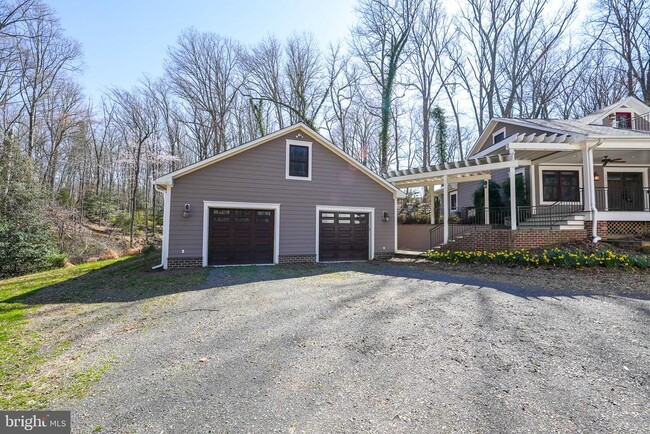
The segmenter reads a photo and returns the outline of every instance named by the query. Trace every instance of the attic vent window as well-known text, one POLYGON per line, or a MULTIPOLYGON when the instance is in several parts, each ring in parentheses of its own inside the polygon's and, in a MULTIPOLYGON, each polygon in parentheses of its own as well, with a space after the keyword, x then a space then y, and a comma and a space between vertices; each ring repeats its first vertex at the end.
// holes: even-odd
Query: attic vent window
POLYGON ((493 136, 493 144, 496 144, 500 142, 506 138, 506 130, 507 129, 503 128, 494 133, 493 136))
POLYGON ((286 179, 311 180, 312 166, 312 149, 311 142, 298 141, 294 140, 287 140, 286 161, 286 179))

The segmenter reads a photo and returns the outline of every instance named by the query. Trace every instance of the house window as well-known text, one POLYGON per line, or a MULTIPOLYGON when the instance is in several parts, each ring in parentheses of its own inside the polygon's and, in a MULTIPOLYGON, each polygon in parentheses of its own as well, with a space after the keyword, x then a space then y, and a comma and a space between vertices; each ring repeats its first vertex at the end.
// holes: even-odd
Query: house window
POLYGON ((542 173, 543 197, 543 201, 549 202, 564 201, 579 201, 578 193, 579 189, 579 171, 560 170, 552 171, 543 170, 542 173))
POLYGON ((617 112, 616 115, 616 127, 618 128, 627 129, 631 129, 632 127, 632 117, 630 112, 617 112))
POLYGON ((452 192, 454 193, 450 193, 450 210, 453 211, 457 211, 458 207, 457 196, 457 192, 452 192))
POLYGON ((507 129, 503 128, 494 133, 493 136, 493 144, 495 144, 500 142, 506 138, 506 130, 507 129))
POLYGON ((292 179, 311 180, 312 165, 311 162, 311 142, 306 142, 287 140, 286 171, 286 179, 292 179))

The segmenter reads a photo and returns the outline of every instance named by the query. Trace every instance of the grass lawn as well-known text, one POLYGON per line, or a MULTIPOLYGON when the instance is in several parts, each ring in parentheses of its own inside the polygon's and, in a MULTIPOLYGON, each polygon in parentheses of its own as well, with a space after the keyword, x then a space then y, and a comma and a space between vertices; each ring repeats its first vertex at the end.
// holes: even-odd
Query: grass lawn
POLYGON ((82 397, 111 365, 111 359, 89 361, 75 344, 81 330, 105 316, 108 307, 111 315, 118 315, 120 305, 141 303, 144 310, 148 302, 180 291, 192 289, 205 280, 207 272, 203 270, 161 273, 149 270, 159 257, 156 253, 134 257, 125 257, 83 264, 67 268, 52 270, 0 281, 0 409, 8 410, 45 408, 54 399, 82 397))

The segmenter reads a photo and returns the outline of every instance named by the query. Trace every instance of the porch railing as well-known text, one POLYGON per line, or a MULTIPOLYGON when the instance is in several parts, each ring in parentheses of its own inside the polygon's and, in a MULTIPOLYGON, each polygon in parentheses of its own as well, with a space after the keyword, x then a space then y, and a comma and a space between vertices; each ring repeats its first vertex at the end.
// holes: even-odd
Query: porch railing
POLYGON ((521 206, 517 207, 517 219, 519 228, 547 227, 551 229, 572 216, 584 210, 583 199, 583 189, 581 188, 561 200, 549 205, 531 206, 521 206))
POLYGON ((595 193, 595 202, 597 210, 602 211, 650 211, 650 189, 618 189, 603 187, 605 188, 596 188, 595 193))
MULTIPOLYGON (((510 208, 488 208, 466 207, 451 211, 448 219, 449 235, 449 240, 453 240, 457 237, 466 233, 475 231, 481 228, 502 228, 509 227, 510 223, 510 208)), ((430 231, 430 244, 431 248, 444 244, 444 224, 436 224, 430 231)))
POLYGON ((650 131, 650 112, 637 116, 633 117, 630 119, 621 118, 616 120, 614 120, 612 124, 614 128, 623 129, 630 129, 642 131, 650 131))

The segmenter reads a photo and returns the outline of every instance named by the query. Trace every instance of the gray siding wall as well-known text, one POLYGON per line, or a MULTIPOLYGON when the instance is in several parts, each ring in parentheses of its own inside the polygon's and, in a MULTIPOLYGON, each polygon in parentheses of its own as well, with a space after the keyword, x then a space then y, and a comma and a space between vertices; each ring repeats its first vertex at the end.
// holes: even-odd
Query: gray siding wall
MULTIPOLYGON (((473 182, 458 183, 458 193, 459 207, 470 207, 474 206, 473 200, 474 192, 484 183, 481 181, 471 181, 473 182)), ((500 185, 507 179, 509 178, 509 169, 503 169, 492 172, 492 180, 500 185)))
MULTIPOLYGON (((543 130, 515 125, 499 122, 494 130, 495 132, 505 127, 506 131, 506 138, 514 134, 529 134, 534 133, 541 134, 549 132, 543 130)), ((478 152, 488 148, 494 144, 493 141, 492 134, 486 138, 485 142, 481 144, 478 152)))
POLYGON ((203 221, 203 201, 280 203, 280 256, 315 254, 316 222, 316 205, 363 207, 375 207, 375 254, 394 253, 394 204, 393 193, 329 150, 304 132, 302 138, 297 139, 295 132, 263 144, 222 161, 176 179, 171 194, 169 257, 202 257, 203 221), (312 181, 285 179, 286 139, 312 142, 312 181), (191 216, 182 217, 184 203, 190 203, 192 207, 191 216), (390 222, 382 222, 383 211, 389 211, 390 222))

